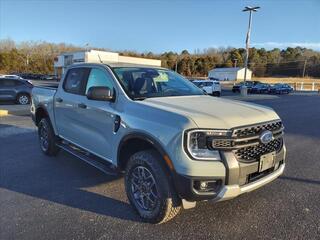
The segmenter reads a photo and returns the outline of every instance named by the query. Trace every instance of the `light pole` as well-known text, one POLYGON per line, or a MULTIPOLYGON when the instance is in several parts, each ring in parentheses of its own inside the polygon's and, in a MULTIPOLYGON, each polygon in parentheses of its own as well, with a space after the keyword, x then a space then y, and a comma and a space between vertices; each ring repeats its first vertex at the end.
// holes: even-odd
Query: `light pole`
POLYGON ((252 12, 257 12, 257 9, 261 8, 259 7, 253 7, 247 6, 241 11, 245 12, 249 11, 249 22, 247 34, 246 39, 246 51, 245 62, 245 66, 244 81, 246 81, 247 73, 248 64, 249 50, 250 38, 251 28, 252 16, 252 12))

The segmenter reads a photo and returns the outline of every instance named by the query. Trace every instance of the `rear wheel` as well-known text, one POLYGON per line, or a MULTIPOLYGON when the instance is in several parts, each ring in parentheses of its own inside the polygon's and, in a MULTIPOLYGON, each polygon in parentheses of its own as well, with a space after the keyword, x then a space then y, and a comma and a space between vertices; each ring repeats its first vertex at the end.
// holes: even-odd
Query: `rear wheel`
POLYGON ((40 147, 43 153, 50 156, 54 156, 58 153, 59 149, 56 144, 57 142, 57 138, 55 135, 49 119, 49 118, 45 117, 47 118, 42 118, 38 125, 38 134, 40 147))
POLYGON ((181 209, 181 201, 178 197, 170 181, 168 176, 159 161, 161 158, 157 152, 152 150, 138 152, 131 156, 126 168, 125 181, 126 192, 130 202, 143 220, 147 222, 160 224, 168 221, 176 216, 181 209))
POLYGON ((220 97, 221 95, 221 93, 219 92, 215 92, 214 91, 213 96, 220 97))
POLYGON ((24 93, 18 95, 16 100, 18 104, 23 105, 29 104, 30 102, 30 96, 28 94, 24 93))

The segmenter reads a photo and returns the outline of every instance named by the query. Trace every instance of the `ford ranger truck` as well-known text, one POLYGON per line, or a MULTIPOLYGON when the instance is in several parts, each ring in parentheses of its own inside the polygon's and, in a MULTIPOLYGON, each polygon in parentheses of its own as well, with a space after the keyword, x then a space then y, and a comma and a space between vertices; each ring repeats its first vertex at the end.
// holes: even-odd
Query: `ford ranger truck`
POLYGON ((106 173, 115 174, 124 174, 124 181, 127 196, 131 204, 144 221, 155 223, 163 223, 175 217, 181 209, 194 207, 198 201, 206 201, 215 202, 231 199, 261 187, 274 180, 284 172, 286 147, 283 138, 284 128, 280 118, 272 109, 254 104, 212 97, 204 94, 202 90, 175 72, 159 67, 116 63, 104 64, 83 63, 69 66, 57 88, 35 87, 32 91, 31 113, 38 130, 40 148, 45 155, 55 156, 61 148, 106 173))

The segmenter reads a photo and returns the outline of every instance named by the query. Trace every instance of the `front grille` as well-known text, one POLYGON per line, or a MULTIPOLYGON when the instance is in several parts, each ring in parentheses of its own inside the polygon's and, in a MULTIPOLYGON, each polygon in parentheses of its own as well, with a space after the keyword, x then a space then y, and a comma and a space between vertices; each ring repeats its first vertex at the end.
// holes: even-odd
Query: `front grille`
POLYGON ((277 152, 281 150, 283 141, 281 137, 272 141, 267 144, 260 144, 258 145, 241 148, 235 151, 235 154, 238 160, 241 161, 249 162, 259 160, 262 155, 273 152, 277 152))
POLYGON ((277 121, 275 122, 267 123, 259 125, 250 126, 241 128, 234 130, 233 135, 234 137, 239 138, 249 137, 254 136, 261 133, 264 130, 275 131, 279 130, 283 127, 281 121, 277 121))
POLYGON ((207 139, 207 143, 208 148, 213 150, 232 151, 235 155, 238 161, 247 163, 257 161, 259 161, 261 156, 268 153, 274 152, 278 152, 282 149, 283 143, 283 132, 284 128, 281 121, 274 121, 272 122, 262 123, 260 124, 232 129, 229 136, 216 138, 217 137, 211 137, 207 139), (272 131, 273 139, 269 143, 265 144, 261 142, 260 137, 262 133, 267 130, 272 131))
POLYGON ((213 140, 212 141, 212 147, 215 148, 228 148, 232 147, 232 142, 231 140, 223 139, 215 139, 213 140))
POLYGON ((247 162, 259 161, 261 156, 268 153, 274 152, 278 152, 282 149, 283 143, 283 137, 282 139, 283 131, 283 126, 281 121, 277 121, 275 122, 271 122, 247 127, 239 128, 233 130, 233 138, 235 139, 234 150, 235 155, 238 161, 243 162, 247 162), (266 130, 272 131, 274 139, 268 143, 264 144, 260 142, 260 134, 266 130))

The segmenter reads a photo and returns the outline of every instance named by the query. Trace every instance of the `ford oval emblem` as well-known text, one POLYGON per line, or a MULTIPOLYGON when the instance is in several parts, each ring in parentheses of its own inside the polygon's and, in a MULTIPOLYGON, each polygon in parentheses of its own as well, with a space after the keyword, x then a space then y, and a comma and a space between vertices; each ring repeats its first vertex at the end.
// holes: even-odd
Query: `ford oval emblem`
POLYGON ((261 143, 266 144, 273 140, 273 136, 272 132, 267 130, 267 131, 262 132, 260 136, 260 139, 261 143))

